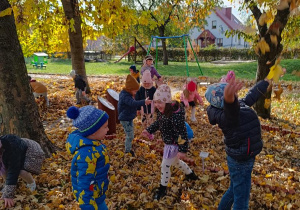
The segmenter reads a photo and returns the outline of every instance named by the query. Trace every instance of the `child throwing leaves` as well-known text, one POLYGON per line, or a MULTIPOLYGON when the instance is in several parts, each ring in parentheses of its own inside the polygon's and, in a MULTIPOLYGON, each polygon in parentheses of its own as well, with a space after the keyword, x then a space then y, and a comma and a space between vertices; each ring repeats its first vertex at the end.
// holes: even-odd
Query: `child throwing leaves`
POLYGON ((105 202, 106 197, 105 192, 107 191, 109 182, 108 173, 110 167, 108 153, 105 145, 101 142, 104 138, 108 130, 108 117, 107 113, 90 105, 89 106, 85 106, 79 109, 74 106, 70 107, 67 111, 67 116, 73 120, 73 125, 78 129, 69 134, 66 144, 66 148, 69 153, 73 155, 71 170, 71 177, 73 193, 81 209, 97 209, 106 210, 108 209, 105 202))
POLYGON ((158 200, 166 195, 167 185, 170 179, 171 175, 170 167, 174 166, 182 171, 186 176, 186 180, 197 180, 198 178, 194 172, 190 168, 186 163, 181 160, 186 158, 186 153, 188 150, 188 146, 189 142, 188 137, 185 121, 185 112, 183 106, 178 102, 172 102, 171 97, 171 91, 168 85, 163 84, 158 87, 154 95, 154 105, 157 111, 157 120, 146 129, 142 132, 143 136, 149 136, 159 129, 164 143, 164 149, 163 158, 161 166, 161 180, 160 187, 153 198, 158 200))
POLYGON ((251 185, 251 174, 255 160, 255 156, 261 152, 263 145, 261 137, 261 128, 259 120, 255 111, 250 108, 267 90, 269 83, 268 81, 260 81, 252 88, 244 98, 238 100, 237 93, 242 87, 242 83, 238 82, 237 83, 234 78, 227 83, 218 83, 210 85, 207 89, 205 96, 210 105, 207 110, 209 121, 212 125, 218 124, 224 135, 225 150, 227 155, 227 164, 229 169, 230 181, 230 185, 228 189, 221 199, 218 209, 222 210, 231 208, 233 204, 234 209, 248 209, 251 185))
POLYGON ((136 94, 139 89, 139 85, 135 78, 130 75, 128 75, 126 79, 125 87, 123 89, 120 93, 119 95, 118 110, 118 118, 124 129, 125 135, 126 133, 125 144, 125 153, 129 153, 133 156, 135 156, 134 152, 132 149, 132 141, 134 138, 134 129, 133 120, 136 116, 137 110, 137 108, 142 106, 144 105, 148 105, 152 102, 148 98, 141 100, 138 101, 134 99, 134 98, 136 94))
POLYGON ((32 140, 24 138, 20 138, 14 135, 5 135, 0 137, 0 175, 5 179, 5 183, 4 187, 1 191, 2 195, 1 199, 3 199, 5 204, 4 205, 9 208, 14 206, 14 200, 13 200, 17 186, 18 179, 19 175, 27 184, 27 187, 33 192, 36 188, 36 184, 31 174, 39 174, 41 170, 42 165, 45 155, 43 151, 38 143, 32 140))
MULTIPOLYGON (((155 94, 156 89, 153 85, 153 82, 151 78, 151 74, 149 70, 146 70, 143 75, 142 77, 141 84, 142 85, 135 95, 135 98, 137 101, 142 100, 148 98, 151 100, 153 100, 154 92, 155 94)), ((148 105, 144 105, 140 107, 138 107, 138 112, 139 110, 141 111, 141 115, 142 123, 145 128, 149 126, 153 121, 153 117, 154 107, 153 103, 152 103, 148 105)))
POLYGON ((196 112, 196 104, 198 100, 199 102, 200 103, 198 104, 203 105, 203 101, 197 90, 197 83, 192 80, 189 79, 187 84, 184 87, 184 89, 182 93, 181 92, 180 100, 181 102, 186 108, 191 107, 191 120, 192 122, 196 122, 197 121, 195 116, 196 112))

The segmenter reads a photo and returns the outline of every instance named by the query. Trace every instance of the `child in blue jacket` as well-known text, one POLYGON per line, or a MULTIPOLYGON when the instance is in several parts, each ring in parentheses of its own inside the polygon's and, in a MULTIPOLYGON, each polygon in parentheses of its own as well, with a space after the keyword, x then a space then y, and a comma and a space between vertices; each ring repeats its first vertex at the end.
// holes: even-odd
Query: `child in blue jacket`
POLYGON ((135 155, 132 149, 132 141, 134 138, 134 129, 133 120, 136 116, 137 110, 137 108, 142 106, 146 104, 148 106, 151 102, 152 101, 147 98, 142 100, 136 101, 134 98, 140 86, 136 79, 132 76, 131 75, 127 75, 125 86, 119 95, 118 108, 118 118, 124 129, 125 135, 126 133, 125 144, 125 153, 129 153, 133 156, 136 156, 135 155))
POLYGON ((109 182, 108 173, 110 167, 108 153, 105 145, 100 142, 105 136, 108 130, 108 117, 107 113, 92 106, 85 106, 79 109, 73 105, 67 111, 67 116, 73 120, 73 125, 78 129, 69 134, 66 144, 67 151, 74 156, 72 160, 71 171, 71 177, 73 193, 76 199, 79 203, 81 209, 97 209, 106 210, 108 209, 105 202, 106 197, 105 192, 107 191, 109 182))
POLYGON ((227 163, 229 170, 231 183, 228 189, 221 199, 218 210, 231 209, 233 204, 234 209, 248 209, 251 186, 251 174, 255 160, 255 156, 261 152, 263 145, 261 137, 261 128, 259 120, 255 111, 250 108, 267 90, 269 83, 268 81, 260 81, 253 87, 243 99, 238 100, 237 93, 242 87, 242 83, 236 82, 234 78, 227 83, 223 82, 210 85, 207 89, 205 96, 210 105, 207 110, 209 121, 212 125, 218 124, 224 135, 224 140, 227 157, 227 163))

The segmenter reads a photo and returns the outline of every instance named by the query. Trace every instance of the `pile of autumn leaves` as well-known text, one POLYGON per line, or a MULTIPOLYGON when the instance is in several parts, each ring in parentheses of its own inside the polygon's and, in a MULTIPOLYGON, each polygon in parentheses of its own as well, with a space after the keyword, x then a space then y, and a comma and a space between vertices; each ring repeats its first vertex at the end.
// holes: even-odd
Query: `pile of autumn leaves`
MULTIPOLYGON (((195 137, 191 144, 188 156, 194 160, 196 165, 191 167, 201 180, 190 182, 184 181, 184 175, 178 170, 173 168, 167 196, 158 202, 153 200, 153 194, 160 182, 160 166, 162 157, 155 150, 151 150, 148 144, 134 140, 133 145, 136 154, 136 158, 124 154, 124 141, 125 137, 121 126, 117 124, 117 131, 116 138, 103 141, 109 150, 111 169, 109 173, 110 179, 110 184, 106 199, 109 209, 216 209, 221 198, 229 185, 228 169, 225 160, 225 154, 221 131, 215 126, 211 126, 208 122, 205 110, 208 104, 205 100, 205 106, 197 108, 197 115, 198 123, 194 124, 188 121, 194 131, 195 137), (205 172, 202 171, 202 163, 198 153, 202 151, 209 152, 209 156, 205 160, 205 172)), ((251 192, 250 209, 300 209, 300 174, 299 170, 300 164, 299 144, 300 136, 294 133, 283 133, 282 129, 300 132, 300 122, 298 118, 300 110, 299 88, 294 83, 280 85, 284 89, 280 101, 273 99, 272 106, 273 120, 262 120, 262 124, 281 128, 277 130, 263 130, 264 149, 257 157, 252 176, 253 182, 251 192), (286 89, 287 85, 292 85, 293 88, 286 89)), ((48 109, 42 106, 42 101, 37 101, 48 138, 61 149, 50 158, 46 160, 41 175, 36 177, 37 189, 32 195, 27 189, 23 182, 19 182, 19 187, 16 199, 16 209, 75 209, 79 207, 72 197, 70 177, 71 156, 66 153, 64 144, 68 134, 72 131, 71 122, 66 116, 66 111, 68 107, 75 104, 74 90, 72 81, 55 78, 47 79, 36 79, 47 85, 51 105, 48 109)), ((119 92, 124 84, 124 77, 112 77, 108 78, 89 78, 92 93, 91 97, 96 103, 98 96, 106 97, 106 89, 111 88, 119 92)), ((171 86, 174 93, 181 88, 184 78, 168 78, 167 83, 171 86)), ((135 136, 137 140, 147 140, 140 135, 143 128, 136 118, 135 123, 135 136)), ((246 93, 252 83, 247 80, 245 88, 241 92, 241 96, 246 93)), ((204 99, 205 87, 199 87, 200 94, 204 99)), ((179 100, 179 91, 172 97, 179 100)))

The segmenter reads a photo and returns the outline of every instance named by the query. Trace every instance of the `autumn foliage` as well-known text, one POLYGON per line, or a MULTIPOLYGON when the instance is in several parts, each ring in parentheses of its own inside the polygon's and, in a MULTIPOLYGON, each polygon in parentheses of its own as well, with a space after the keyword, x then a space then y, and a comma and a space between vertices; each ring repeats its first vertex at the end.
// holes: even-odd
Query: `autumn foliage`
MULTIPOLYGON (((191 182, 184 181, 184 175, 176 169, 172 168, 172 177, 168 186, 168 195, 159 201, 153 201, 153 195, 160 182, 160 171, 162 142, 157 141, 160 137, 157 133, 153 142, 141 136, 142 127, 139 119, 135 119, 135 139, 132 144, 137 157, 124 154, 124 144, 125 136, 121 126, 117 124, 117 132, 115 136, 111 136, 102 142, 108 147, 111 166, 109 174, 110 184, 106 201, 109 209, 216 209, 221 198, 229 184, 228 170, 225 159, 224 143, 222 141, 222 133, 218 127, 210 125, 207 118, 205 109, 208 104, 205 100, 205 106, 197 108, 197 124, 189 122, 194 131, 195 137, 191 144, 190 151, 187 156, 194 161, 189 164, 201 180, 191 182), (202 171, 202 163, 198 153, 202 151, 209 152, 209 156, 205 160, 205 172, 202 171)), ((299 101, 299 87, 294 83, 285 83, 274 89, 283 89, 281 96, 272 102, 272 120, 262 120, 262 131, 264 146, 263 150, 257 157, 252 176, 252 184, 250 204, 250 209, 300 209, 299 195, 300 191, 300 174, 299 169, 300 165, 299 142, 300 138, 299 117, 300 112, 299 101)), ((66 116, 67 107, 76 104, 72 79, 54 78, 37 79, 46 85, 49 91, 50 107, 44 107, 42 98, 37 100, 47 135, 52 142, 61 149, 50 158, 45 160, 41 175, 35 177, 37 184, 37 189, 32 195, 23 182, 20 180, 16 198, 16 209, 78 209, 78 205, 74 200, 72 193, 70 177, 71 157, 65 150, 65 142, 68 135, 73 129, 71 122, 66 116)), ((121 77, 90 77, 89 80, 92 92, 90 96, 96 103, 98 96, 106 97, 106 89, 111 88, 119 92, 123 86, 125 79, 121 77)), ((180 89, 185 78, 167 78, 167 82, 172 88, 173 98, 179 100, 180 89)), ((245 88, 240 92, 241 96, 247 92, 252 81, 245 81, 245 88)), ((198 91, 203 98, 206 88, 205 86, 201 86, 198 91)))

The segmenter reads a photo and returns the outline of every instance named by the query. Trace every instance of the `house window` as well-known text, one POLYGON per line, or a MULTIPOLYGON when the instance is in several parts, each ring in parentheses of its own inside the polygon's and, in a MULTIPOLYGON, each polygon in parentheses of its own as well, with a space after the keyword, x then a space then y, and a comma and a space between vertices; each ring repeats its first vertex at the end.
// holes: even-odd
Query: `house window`
POLYGON ((223 45, 223 38, 217 38, 217 45, 218 47, 222 47, 223 45))
POLYGON ((217 25, 217 21, 215 20, 213 21, 212 22, 212 29, 216 29, 217 25))

